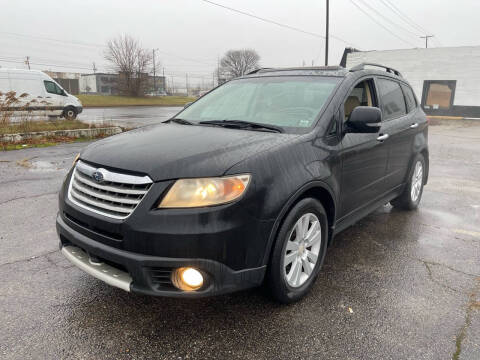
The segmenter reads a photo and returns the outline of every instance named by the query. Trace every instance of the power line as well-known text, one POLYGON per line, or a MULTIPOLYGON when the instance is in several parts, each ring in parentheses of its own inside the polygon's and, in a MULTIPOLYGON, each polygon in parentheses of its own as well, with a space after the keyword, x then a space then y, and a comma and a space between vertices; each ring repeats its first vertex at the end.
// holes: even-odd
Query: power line
MULTIPOLYGON (((108 46, 96 43, 84 42, 70 41, 59 39, 49 38, 51 37, 36 36, 23 34, 8 32, 0 32, 2 34, 13 36, 26 38, 30 38, 38 40, 50 41, 55 42, 77 46, 91 47, 100 48, 106 49, 108 46)), ((163 54, 169 56, 175 57, 183 60, 205 64, 211 66, 215 65, 214 61, 210 62, 211 61, 197 59, 186 57, 168 52, 159 50, 158 52, 163 54)))
POLYGON ((367 12, 363 9, 356 3, 352 0, 349 1, 359 10, 367 16, 378 25, 397 38, 411 46, 415 47, 417 46, 413 44, 399 36, 388 28, 378 21, 367 12))
POLYGON ((407 32, 415 37, 418 37, 419 34, 413 32, 401 25, 392 21, 392 20, 383 14, 372 6, 368 4, 365 0, 358 0, 360 1, 367 7, 372 11, 385 20, 390 24, 395 26, 404 31, 407 32))
POLYGON ((380 0, 381 2, 395 13, 407 23, 414 28, 418 30, 422 33, 429 33, 429 31, 415 22, 411 19, 394 4, 389 0, 380 0))
MULTIPOLYGON (((91 70, 91 68, 87 67, 81 67, 66 65, 49 64, 33 62, 29 61, 29 64, 32 65, 45 66, 54 67, 65 68, 76 69, 91 70)), ((9 63, 18 63, 25 64, 25 61, 20 60, 16 60, 0 58, 0 62, 1 61, 9 63)))
MULTIPOLYGON (((276 25, 280 27, 284 28, 305 34, 319 38, 325 39, 325 36, 312 32, 308 31, 286 24, 281 23, 274 20, 269 19, 262 17, 240 10, 229 7, 209 0, 199 0, 206 3, 219 7, 226 9, 230 11, 262 21, 268 23, 276 25)), ((349 45, 353 45, 352 43, 345 40, 337 36, 330 34, 330 37, 345 43, 349 45)))
MULTIPOLYGON (((92 66, 88 67, 68 65, 64 65, 49 63, 35 62, 29 61, 29 65, 33 65, 49 67, 64 68, 80 70, 87 70, 92 71, 92 66)), ((25 60, 17 60, 10 58, 0 58, 0 61, 8 63, 22 64, 26 64, 25 60)), ((198 74, 196 75, 192 75, 188 71, 189 77, 197 79, 203 79, 211 76, 211 73, 206 73, 203 75, 198 74)), ((187 72, 180 73, 182 75, 166 72, 165 75, 176 78, 184 78, 187 72)))

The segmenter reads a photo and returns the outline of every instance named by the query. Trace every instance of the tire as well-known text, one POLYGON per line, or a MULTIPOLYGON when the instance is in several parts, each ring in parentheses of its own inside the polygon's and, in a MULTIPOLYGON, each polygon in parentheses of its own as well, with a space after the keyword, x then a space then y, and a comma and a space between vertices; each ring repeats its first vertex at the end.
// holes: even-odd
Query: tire
POLYGON ((267 274, 267 284, 274 299, 282 303, 291 303, 299 300, 307 294, 313 285, 323 263, 326 252, 328 240, 328 222, 326 213, 321 203, 313 198, 307 198, 298 202, 289 212, 279 230, 271 256, 267 274), (297 232, 300 232, 305 229, 302 233, 308 235, 308 230, 312 230, 310 238, 306 236, 307 241, 304 241, 304 237, 297 237, 297 232), (314 222, 318 222, 319 230, 316 226, 314 222))
POLYGON ((404 191, 399 197, 391 201, 391 205, 396 208, 404 210, 413 210, 417 208, 420 202, 423 193, 423 189, 425 182, 426 171, 425 162, 423 155, 419 154, 414 158, 410 171, 409 170, 408 182, 404 191))
POLYGON ((73 107, 68 107, 64 109, 63 113, 63 117, 67 120, 75 120, 77 116, 77 112, 75 108, 73 107))

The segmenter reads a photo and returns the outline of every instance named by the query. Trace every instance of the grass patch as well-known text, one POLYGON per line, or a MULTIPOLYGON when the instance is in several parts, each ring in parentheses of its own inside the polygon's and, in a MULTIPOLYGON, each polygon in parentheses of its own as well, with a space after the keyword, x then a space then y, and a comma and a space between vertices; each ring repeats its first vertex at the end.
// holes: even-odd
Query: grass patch
POLYGON ((98 126, 93 125, 77 120, 56 120, 54 121, 23 121, 19 123, 13 123, 5 125, 0 125, 0 135, 23 133, 32 132, 50 131, 61 130, 68 130, 83 129, 94 128, 98 126))
POLYGON ((77 138, 65 137, 50 137, 39 139, 31 139, 20 142, 10 143, 0 143, 0 150, 6 151, 17 150, 32 148, 42 148, 46 147, 55 146, 64 143, 73 143, 90 141, 106 137, 103 135, 95 137, 81 137, 77 138))
POLYGON ((88 95, 77 95, 84 107, 106 107, 129 106, 183 106, 187 103, 194 101, 196 98, 192 97, 176 96, 152 97, 138 97, 116 96, 88 95))

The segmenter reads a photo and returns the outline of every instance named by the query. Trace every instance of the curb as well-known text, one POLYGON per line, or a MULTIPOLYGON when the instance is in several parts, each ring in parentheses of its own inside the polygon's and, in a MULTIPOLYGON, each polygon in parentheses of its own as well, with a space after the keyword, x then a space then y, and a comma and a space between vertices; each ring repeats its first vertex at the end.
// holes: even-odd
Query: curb
POLYGON ((94 137, 102 135, 108 136, 118 134, 122 132, 122 128, 117 126, 117 127, 96 128, 86 129, 62 130, 35 132, 12 134, 7 134, 0 137, 0 142, 19 142, 30 139, 36 139, 48 137, 70 137, 74 138, 87 137, 94 137))

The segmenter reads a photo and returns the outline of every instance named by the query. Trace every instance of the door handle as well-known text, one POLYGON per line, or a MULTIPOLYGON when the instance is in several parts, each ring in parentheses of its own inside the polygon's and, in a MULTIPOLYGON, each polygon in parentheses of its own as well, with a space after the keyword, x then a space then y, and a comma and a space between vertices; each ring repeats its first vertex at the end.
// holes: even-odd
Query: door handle
POLYGON ((420 125, 417 123, 412 123, 414 124, 410 125, 410 128, 413 129, 418 127, 420 125))
POLYGON ((383 142, 385 140, 389 138, 389 135, 387 134, 383 134, 377 137, 377 141, 383 142))

